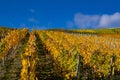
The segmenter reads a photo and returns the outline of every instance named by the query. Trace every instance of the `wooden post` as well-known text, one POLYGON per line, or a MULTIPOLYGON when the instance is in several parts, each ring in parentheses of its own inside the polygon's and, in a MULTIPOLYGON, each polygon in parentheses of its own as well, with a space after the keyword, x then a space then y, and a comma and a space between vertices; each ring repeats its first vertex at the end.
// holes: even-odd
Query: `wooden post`
POLYGON ((80 80, 81 78, 82 68, 83 64, 82 59, 82 55, 81 57, 79 53, 78 56, 78 61, 76 71, 76 76, 77 80, 80 80))
POLYGON ((115 57, 114 54, 111 58, 110 67, 110 78, 109 76, 110 80, 113 80, 114 74, 114 67, 115 57))
POLYGON ((76 71, 76 76, 78 80, 79 78, 79 71, 80 59, 80 55, 78 53, 78 61, 76 71))

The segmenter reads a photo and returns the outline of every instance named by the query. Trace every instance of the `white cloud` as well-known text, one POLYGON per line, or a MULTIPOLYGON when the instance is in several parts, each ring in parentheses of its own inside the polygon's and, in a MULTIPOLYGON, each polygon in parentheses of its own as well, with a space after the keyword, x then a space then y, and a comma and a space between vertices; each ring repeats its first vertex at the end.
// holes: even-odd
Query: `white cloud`
POLYGON ((75 13, 74 19, 74 23, 77 27, 81 28, 85 28, 92 27, 98 25, 100 18, 100 16, 98 15, 86 15, 78 13, 76 15, 75 13))
POLYGON ((104 28, 115 27, 119 27, 120 25, 120 13, 118 12, 115 13, 111 15, 107 14, 99 15, 87 15, 79 13, 78 13, 74 15, 74 19, 73 24, 78 28, 102 28, 100 27, 104 28))
POLYGON ((105 14, 101 16, 101 21, 100 19, 99 27, 119 27, 120 25, 120 13, 117 12, 112 15, 105 14))

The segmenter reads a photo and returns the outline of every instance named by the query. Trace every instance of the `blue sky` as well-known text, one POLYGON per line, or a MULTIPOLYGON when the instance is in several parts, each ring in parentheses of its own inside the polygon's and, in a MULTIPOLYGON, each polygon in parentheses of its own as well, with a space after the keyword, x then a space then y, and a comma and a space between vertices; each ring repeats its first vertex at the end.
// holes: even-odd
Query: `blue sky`
POLYGON ((85 28, 83 29, 94 28, 104 28, 119 27, 120 25, 120 4, 119 6, 120 0, 0 0, 0 25, 3 26, 7 26, 15 28, 21 28, 26 27, 32 29, 30 28, 40 29, 57 28, 74 29, 85 28))

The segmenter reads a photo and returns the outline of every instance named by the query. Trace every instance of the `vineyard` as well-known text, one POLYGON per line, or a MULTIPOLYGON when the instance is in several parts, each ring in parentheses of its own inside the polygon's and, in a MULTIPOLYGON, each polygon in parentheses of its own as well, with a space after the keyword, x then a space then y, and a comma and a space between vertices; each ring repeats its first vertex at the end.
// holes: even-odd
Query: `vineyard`
POLYGON ((109 32, 103 33, 100 32, 96 33, 95 31, 91 30, 80 32, 77 31, 77 33, 69 31, 47 30, 33 30, 29 31, 29 30, 25 28, 23 29, 10 29, 0 28, 0 80, 119 80, 120 78, 120 35, 117 30, 112 30, 115 32, 107 33, 109 32))

